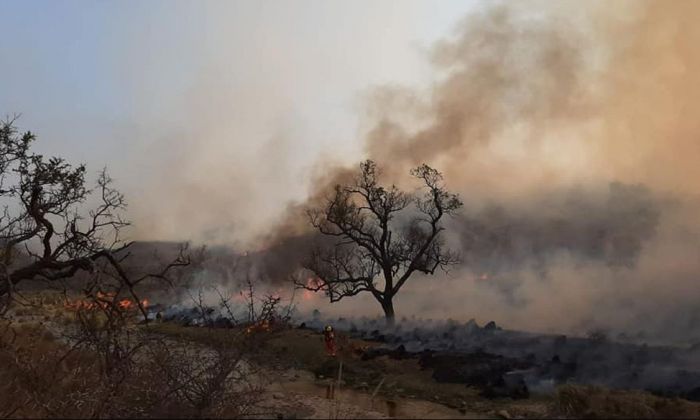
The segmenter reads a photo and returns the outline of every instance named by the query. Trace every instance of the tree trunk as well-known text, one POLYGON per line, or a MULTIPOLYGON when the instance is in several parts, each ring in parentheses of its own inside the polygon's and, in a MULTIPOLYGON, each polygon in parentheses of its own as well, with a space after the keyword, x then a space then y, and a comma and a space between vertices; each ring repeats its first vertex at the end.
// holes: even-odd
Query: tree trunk
POLYGON ((386 325, 389 327, 393 327, 395 323, 395 315, 392 298, 385 298, 381 304, 385 314, 386 325))

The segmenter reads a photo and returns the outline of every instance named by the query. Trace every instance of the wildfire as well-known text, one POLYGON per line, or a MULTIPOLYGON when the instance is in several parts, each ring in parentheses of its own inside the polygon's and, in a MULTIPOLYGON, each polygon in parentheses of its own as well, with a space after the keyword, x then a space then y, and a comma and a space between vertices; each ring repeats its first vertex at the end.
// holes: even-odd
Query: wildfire
MULTIPOLYGON (((111 306, 115 306, 122 310, 133 310, 138 308, 138 303, 135 301, 127 298, 116 300, 116 294, 112 292, 97 292, 95 299, 92 300, 80 299, 72 301, 68 301, 64 304, 65 308, 73 311, 88 310, 105 309, 111 306)), ((149 302, 148 299, 143 299, 140 304, 145 308, 148 307, 149 302)))
POLYGON ((246 334, 250 334, 258 332, 269 332, 271 329, 271 324, 269 320, 268 319, 264 319, 251 325, 246 328, 246 334))

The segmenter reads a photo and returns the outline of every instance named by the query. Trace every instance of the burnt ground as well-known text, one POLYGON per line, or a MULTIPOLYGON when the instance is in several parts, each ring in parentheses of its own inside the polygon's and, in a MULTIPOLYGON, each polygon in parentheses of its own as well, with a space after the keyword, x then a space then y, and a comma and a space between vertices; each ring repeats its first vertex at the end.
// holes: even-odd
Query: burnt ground
MULTIPOLYGON (((628 392, 646 392, 658 396, 696 401, 700 385, 700 372, 698 347, 683 348, 614 341, 602 334, 585 337, 538 334, 506 330, 491 322, 481 327, 474 322, 404 320, 392 328, 385 328, 381 319, 348 319, 326 320, 315 316, 286 331, 280 344, 269 347, 268 353, 297 367, 313 371, 319 380, 333 376, 339 366, 338 360, 325 358, 322 351, 321 330, 325 324, 333 324, 345 342, 344 367, 346 384, 361 390, 373 390, 381 383, 377 391, 389 397, 419 398, 440 403, 459 410, 494 413, 504 405, 524 417, 544 415, 542 407, 556 397, 558 388, 565 385, 580 386, 590 385, 628 392)), ((204 325, 192 311, 178 310, 167 318, 182 326, 204 325)), ((210 326, 223 328, 225 319, 212 312, 210 326)))
MULTIPOLYGON (((315 316, 300 323, 298 327, 319 334, 326 324, 330 324, 356 342, 363 342, 368 351, 362 352, 361 357, 365 361, 384 356, 394 360, 415 359, 423 370, 432 370, 432 379, 437 382, 462 384, 477 389, 482 396, 489 398, 507 397, 514 399, 525 399, 534 395, 553 394, 558 386, 566 384, 594 385, 623 390, 642 390, 661 396, 682 398, 696 402, 700 397, 700 345, 686 347, 656 346, 637 342, 613 340, 601 333, 585 337, 531 333, 504 329, 491 322, 481 327, 472 320, 468 322, 420 320, 404 320, 392 327, 386 328, 382 319, 325 319, 315 316)), ((214 311, 205 318, 198 314, 196 308, 172 310, 165 318, 182 326, 206 325, 213 327, 226 327, 228 319, 214 311)))
MULTIPOLYGON (((640 391, 618 391, 598 386, 563 385, 549 393, 533 392, 522 384, 521 379, 534 369, 542 369, 543 364, 554 376, 569 377, 572 367, 566 356, 543 363, 537 358, 529 357, 527 340, 521 348, 498 354, 484 350, 456 351, 452 349, 412 349, 393 343, 391 337, 369 331, 369 339, 358 337, 359 331, 338 331, 339 354, 336 358, 325 356, 322 336, 318 330, 296 326, 282 326, 275 330, 258 332, 264 336, 249 362, 262 367, 267 374, 266 413, 275 413, 283 418, 380 418, 384 417, 417 418, 497 418, 501 417, 530 418, 671 418, 700 417, 700 405, 676 398, 664 398, 640 391), (335 399, 326 398, 330 384, 336 382, 342 362, 342 379, 335 399)), ((133 326, 172 339, 192 343, 193 347, 204 346, 212 339, 219 341, 237 333, 231 328, 186 326, 172 322, 133 326)), ((57 305, 52 306, 42 299, 40 310, 25 308, 13 314, 15 320, 42 324, 57 336, 62 322, 70 317, 57 305)), ((482 338, 473 342, 480 343, 487 338, 499 340, 498 328, 480 329, 482 338)), ((599 343, 599 349, 605 349, 614 344, 599 343)), ((530 336, 529 341, 541 344, 542 339, 533 340, 530 336)), ((560 347, 563 340, 553 338, 560 347)))
MULTIPOLYGON (((546 416, 551 397, 532 396, 526 399, 500 398, 485 398, 480 388, 459 383, 440 382, 433 378, 434 370, 416 357, 399 358, 392 355, 377 355, 372 351, 380 348, 380 343, 352 338, 340 332, 338 340, 339 348, 338 357, 328 357, 325 353, 322 335, 310 329, 289 328, 274 333, 257 354, 254 362, 267 366, 280 372, 308 372, 307 385, 313 385, 318 396, 325 396, 327 386, 336 380, 341 360, 343 365, 342 374, 342 388, 356 400, 369 399, 375 393, 374 404, 386 415, 393 413, 398 416, 420 418, 438 413, 438 417, 471 418, 479 417, 492 418, 507 416, 540 418, 546 416), (425 410, 425 404, 429 404, 432 408, 420 414, 417 410, 425 410), (416 413, 401 411, 411 407, 416 413)), ((170 336, 205 343, 212 329, 204 327, 185 327, 170 323, 164 323, 154 327, 157 331, 170 336)), ((213 329, 219 334, 227 334, 227 329, 213 329)))
MULTIPOLYGON (((345 397, 369 411, 359 417, 371 417, 379 411, 382 415, 403 418, 678 418, 700 418, 700 404, 677 398, 660 397, 644 391, 613 390, 599 386, 567 384, 561 385, 553 392, 544 394, 528 392, 521 387, 522 383, 509 377, 514 369, 526 368, 531 362, 511 357, 479 352, 469 354, 431 351, 409 352, 400 348, 387 348, 385 343, 354 338, 349 334, 339 332, 338 341, 340 350, 336 358, 325 356, 322 336, 318 331, 296 327, 275 331, 258 351, 255 362, 269 367, 276 372, 299 372, 302 379, 289 379, 289 375, 279 374, 275 385, 284 389, 306 389, 303 398, 323 398, 330 383, 335 382, 342 361, 342 387, 345 397)), ((161 333, 198 342, 206 341, 212 330, 219 334, 226 334, 227 330, 202 327, 186 327, 170 323, 164 323, 153 327, 161 333)))
POLYGON ((525 398, 529 393, 542 394, 554 393, 556 386, 570 383, 602 386, 615 389, 648 391, 660 396, 677 397, 697 402, 700 392, 700 346, 674 347, 613 340, 600 333, 587 337, 539 334, 503 329, 491 322, 480 328, 473 320, 465 323, 450 321, 412 321, 404 322, 391 329, 383 328, 377 320, 341 319, 332 321, 315 319, 304 325, 317 331, 327 322, 347 331, 353 337, 381 343, 366 356, 383 355, 398 359, 413 358, 421 360, 421 365, 434 370, 433 379, 442 382, 454 382, 479 387, 486 396, 498 397, 525 398))

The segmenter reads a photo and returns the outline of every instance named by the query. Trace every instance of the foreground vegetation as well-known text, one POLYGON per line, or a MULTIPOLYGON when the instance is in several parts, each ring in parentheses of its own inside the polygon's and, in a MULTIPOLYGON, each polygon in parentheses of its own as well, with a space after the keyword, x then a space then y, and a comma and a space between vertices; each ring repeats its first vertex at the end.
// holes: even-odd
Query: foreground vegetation
MULTIPOLYGON (((340 350, 337 358, 326 357, 321 335, 313 330, 294 328, 282 322, 269 329, 186 327, 171 323, 138 324, 133 317, 117 324, 95 311, 90 315, 66 309, 57 296, 41 293, 31 300, 36 306, 19 307, 0 322, 0 414, 2 418, 168 417, 211 417, 244 418, 273 415, 275 411, 261 405, 267 383, 259 380, 258 369, 271 373, 281 381, 287 371, 310 371, 308 389, 320 399, 331 383, 337 383, 340 364, 343 363, 341 384, 343 390, 396 403, 428 401, 452 408, 441 416, 453 413, 455 417, 594 418, 695 418, 700 416, 700 404, 678 399, 663 398, 639 391, 616 391, 593 386, 563 385, 554 394, 518 400, 482 398, 477 390, 460 385, 434 382, 429 369, 421 369, 415 359, 396 360, 385 356, 363 360, 363 353, 376 343, 348 338, 341 333, 338 339, 340 350)), ((335 419, 345 416, 336 412, 335 419)), ((283 392, 278 401, 286 399, 283 392)))
POLYGON ((169 339, 135 323, 138 318, 134 313, 120 311, 109 305, 93 310, 76 311, 63 308, 59 301, 52 305, 43 297, 28 301, 29 307, 15 311, 0 321, 0 417, 43 418, 59 418, 210 417, 242 417, 253 412, 262 389, 255 379, 255 373, 245 361, 246 356, 258 344, 241 333, 235 342, 209 341, 206 346, 169 339))

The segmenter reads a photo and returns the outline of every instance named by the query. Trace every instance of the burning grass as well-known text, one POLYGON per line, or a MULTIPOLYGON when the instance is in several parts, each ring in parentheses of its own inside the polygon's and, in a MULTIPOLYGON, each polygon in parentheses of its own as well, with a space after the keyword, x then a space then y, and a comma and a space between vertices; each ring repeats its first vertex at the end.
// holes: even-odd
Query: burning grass
POLYGON ((92 310, 105 309, 111 306, 115 306, 120 309, 125 311, 136 310, 140 308, 148 308, 149 302, 147 298, 140 301, 126 298, 118 298, 115 292, 100 292, 98 291, 94 299, 82 299, 66 300, 64 306, 66 309, 74 312, 86 310, 92 310))

